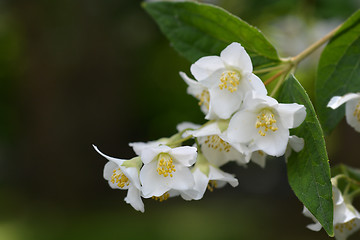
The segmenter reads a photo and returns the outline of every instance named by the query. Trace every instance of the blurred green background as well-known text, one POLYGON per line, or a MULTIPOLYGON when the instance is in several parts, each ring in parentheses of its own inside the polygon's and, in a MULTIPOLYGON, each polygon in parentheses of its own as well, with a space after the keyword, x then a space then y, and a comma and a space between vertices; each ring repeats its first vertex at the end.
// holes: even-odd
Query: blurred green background
MULTIPOLYGON (((239 178, 239 186, 234 189, 228 187, 206 194, 203 200, 187 202, 180 199, 170 199, 162 203, 148 199, 144 200, 146 212, 142 214, 134 210, 122 200, 127 192, 111 190, 102 176, 102 170, 106 161, 93 150, 91 144, 95 144, 108 155, 126 159, 135 156, 127 142, 154 140, 174 134, 176 124, 183 121, 205 122, 195 99, 186 94, 186 86, 178 74, 179 70, 189 73, 190 64, 176 53, 137 0, 87 0, 79 1, 67 0, 59 1, 37 0, 0 0, 0 240, 85 239, 229 239, 329 239, 323 231, 316 233, 304 227, 313 221, 301 215, 302 207, 287 184, 286 167, 283 159, 269 159, 266 169, 250 164, 247 169, 230 164, 224 168, 239 178)), ((257 0, 223 0, 216 3, 261 29, 277 47, 283 57, 295 55, 344 20, 360 7, 360 0, 257 0)), ((331 166, 341 161, 354 167, 360 167, 357 147, 360 140, 359 134, 355 132, 343 122, 328 139, 331 166)), ((311 94, 316 71, 316 57, 303 63, 296 75, 311 94)), ((358 239, 360 234, 356 233, 352 239, 358 239)))

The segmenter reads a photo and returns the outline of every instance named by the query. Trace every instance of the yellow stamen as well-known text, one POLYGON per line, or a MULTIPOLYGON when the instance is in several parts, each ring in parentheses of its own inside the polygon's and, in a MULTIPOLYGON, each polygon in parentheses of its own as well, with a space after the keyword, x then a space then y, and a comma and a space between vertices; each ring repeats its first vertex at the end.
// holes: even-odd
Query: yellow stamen
POLYGON ((118 169, 114 169, 111 178, 111 183, 115 184, 115 182, 117 186, 121 188, 125 188, 124 187, 129 185, 130 181, 129 180, 126 176, 121 170, 119 167, 118 169))
POLYGON ((218 187, 217 186, 217 184, 216 180, 210 180, 207 186, 207 189, 211 192, 213 192, 214 188, 218 187))
POLYGON ((221 152, 223 151, 228 152, 229 152, 231 148, 231 145, 225 141, 221 139, 218 135, 210 135, 212 136, 207 136, 207 140, 206 138, 205 143, 209 148, 214 148, 212 149, 217 150, 221 152))
POLYGON ((172 172, 176 172, 175 165, 173 164, 173 160, 171 156, 169 154, 165 153, 160 153, 158 157, 157 170, 157 171, 159 175, 163 175, 165 177, 169 177, 167 176, 173 177, 173 176, 172 172))
POLYGON ((209 106, 210 98, 209 91, 207 90, 203 90, 200 96, 199 95, 195 96, 199 99, 199 106, 200 106, 204 105, 207 109, 208 110, 209 110, 209 106))
POLYGON ((238 86, 240 82, 241 76, 238 72, 234 71, 227 71, 223 72, 220 78, 220 82, 219 87, 221 90, 226 89, 232 93, 233 92, 237 91, 237 86, 238 86))
POLYGON ((360 100, 358 104, 357 104, 353 114, 354 118, 355 116, 360 123, 360 100))
POLYGON ((262 136, 266 136, 266 133, 270 130, 274 132, 278 130, 276 123, 277 122, 274 115, 270 110, 266 109, 264 110, 262 110, 257 117, 257 120, 255 126, 258 130, 259 128, 258 134, 262 136))
POLYGON ((346 228, 349 232, 350 231, 356 227, 357 225, 355 221, 355 219, 353 219, 349 221, 341 224, 337 224, 334 228, 342 233, 346 228))
POLYGON ((152 200, 153 199, 157 201, 162 202, 168 199, 170 195, 169 194, 167 191, 166 193, 165 193, 162 195, 158 197, 154 196, 152 196, 152 200))

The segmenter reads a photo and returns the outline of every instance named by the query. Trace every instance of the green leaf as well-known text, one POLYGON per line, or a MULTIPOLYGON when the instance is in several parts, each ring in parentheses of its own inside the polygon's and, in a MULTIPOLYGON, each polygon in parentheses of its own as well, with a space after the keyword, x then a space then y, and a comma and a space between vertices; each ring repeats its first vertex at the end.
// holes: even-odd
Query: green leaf
POLYGON ((351 92, 360 92, 360 9, 348 19, 338 31, 325 48, 321 56, 319 64, 316 85, 316 106, 321 124, 325 133, 328 134, 333 130, 343 117, 345 112, 345 107, 343 106, 335 110, 326 107, 332 96, 341 96, 351 92))
POLYGON ((303 123, 298 127, 291 130, 291 134, 303 138, 305 142, 304 149, 298 153, 293 151, 288 159, 287 166, 288 177, 289 183, 298 198, 318 220, 329 235, 333 236, 333 211, 332 188, 330 177, 330 171, 323 133, 312 104, 306 92, 299 82, 292 75, 287 78, 282 87, 279 94, 279 101, 286 103, 296 103, 304 105, 306 108, 307 115, 303 123))
POLYGON ((210 5, 193 2, 153 2, 142 4, 145 9, 153 18, 157 23, 162 31, 170 41, 173 47, 183 56, 193 63, 200 58, 204 56, 217 55, 228 45, 233 42, 239 42, 248 52, 252 59, 254 66, 274 64, 280 62, 279 57, 275 49, 258 29, 248 24, 244 21, 222 9, 222 8, 210 5))

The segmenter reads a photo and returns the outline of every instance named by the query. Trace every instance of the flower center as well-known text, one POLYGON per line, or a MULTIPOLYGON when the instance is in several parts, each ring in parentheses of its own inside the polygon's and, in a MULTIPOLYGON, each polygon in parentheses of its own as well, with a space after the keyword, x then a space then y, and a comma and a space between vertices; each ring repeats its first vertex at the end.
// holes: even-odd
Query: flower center
POLYGON ((212 149, 217 150, 221 152, 223 151, 228 152, 229 152, 231 148, 231 145, 223 140, 217 135, 213 135, 211 136, 207 136, 207 140, 206 138, 205 143, 209 148, 214 148, 212 149))
POLYGON ((360 100, 356 106, 354 113, 353 112, 354 118, 355 116, 360 123, 360 100))
POLYGON ((197 97, 199 100, 199 106, 205 105, 208 110, 209 110, 209 106, 210 98, 209 91, 207 90, 203 90, 200 96, 199 94, 197 97))
POLYGON ((152 196, 152 200, 153 199, 157 201, 162 202, 168 199, 170 195, 168 192, 165 192, 164 194, 158 197, 154 196, 152 196))
POLYGON ((216 180, 211 180, 208 182, 207 189, 211 192, 213 192, 214 188, 218 187, 217 186, 217 184, 216 180))
POLYGON ((237 90, 237 86, 239 85, 241 76, 238 72, 234 71, 226 71, 224 72, 223 72, 220 78, 220 82, 219 87, 221 90, 226 89, 232 93, 233 92, 237 90))
POLYGON ((170 175, 171 178, 174 175, 171 173, 176 171, 175 166, 173 163, 173 159, 172 158, 169 154, 165 153, 160 153, 158 157, 157 170, 158 174, 163 176, 166 177, 170 175))
POLYGON ((111 179, 110 181, 114 184, 116 183, 117 186, 121 188, 125 188, 124 187, 129 185, 130 181, 129 180, 126 176, 121 170, 120 168, 113 170, 113 175, 112 173, 111 179))
POLYGON ((258 133, 262 136, 266 136, 266 133, 269 131, 267 130, 271 130, 274 132, 278 130, 276 123, 276 120, 273 113, 269 110, 262 110, 257 117, 256 125, 255 125, 257 129, 259 129, 258 133))
POLYGON ((343 229, 348 229, 346 230, 350 231, 357 226, 356 225, 355 219, 353 219, 349 221, 342 224, 337 224, 335 227, 335 229, 340 231, 341 233, 345 230, 343 229))

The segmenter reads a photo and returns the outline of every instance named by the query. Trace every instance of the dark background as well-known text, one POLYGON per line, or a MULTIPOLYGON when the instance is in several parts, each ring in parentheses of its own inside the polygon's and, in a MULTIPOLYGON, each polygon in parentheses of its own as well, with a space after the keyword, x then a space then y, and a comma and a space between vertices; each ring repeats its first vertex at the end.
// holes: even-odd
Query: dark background
MULTIPOLYGON (((206 194, 202 200, 187 202, 180 199, 170 199, 162 204, 145 198, 145 213, 141 214, 123 201, 127 192, 111 190, 102 176, 103 165, 107 162, 93 150, 91 145, 95 144, 108 155, 126 159, 135 156, 127 143, 137 141, 148 141, 175 134, 175 125, 185 120, 203 124, 203 115, 198 108, 196 100, 186 94, 186 85, 178 75, 179 70, 189 73, 190 64, 173 50, 154 22, 140 6, 140 1, 130 0, 66 0, 60 1, 38 0, 1 0, 0 5, 0 240, 83 239, 267 239, 327 239, 325 232, 315 233, 304 227, 313 221, 301 215, 302 206, 292 192, 287 182, 285 163, 283 159, 270 159, 265 170, 251 164, 245 169, 232 164, 225 167, 228 172, 235 173, 239 180, 239 188, 228 187, 206 194)), ((257 0, 222 0, 218 4, 263 30, 285 58, 292 54, 291 50, 302 49, 325 34, 315 35, 324 29, 344 20, 360 7, 359 0, 302 0, 257 0), (276 41, 280 36, 285 37, 288 46, 276 41), (326 26, 319 29, 319 22, 326 26)), ((341 162, 360 168, 358 152, 359 135, 343 122, 327 140, 331 166, 341 162)), ((313 64, 304 64, 297 74, 311 95, 316 72, 313 64)), ((360 235, 356 233, 353 239, 357 239, 360 235)))

